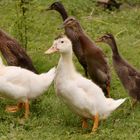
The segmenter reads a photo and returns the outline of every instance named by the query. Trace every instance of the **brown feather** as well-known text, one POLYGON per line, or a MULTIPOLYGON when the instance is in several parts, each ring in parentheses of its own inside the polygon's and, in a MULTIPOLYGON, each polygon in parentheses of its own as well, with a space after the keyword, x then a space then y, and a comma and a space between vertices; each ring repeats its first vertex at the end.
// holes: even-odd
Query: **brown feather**
POLYGON ((6 33, 4 31, 0 30, 0 50, 3 56, 7 62, 8 65, 15 66, 19 66, 25 68, 34 72, 37 73, 37 71, 33 65, 32 61, 25 51, 18 42, 17 40, 11 37, 6 33))

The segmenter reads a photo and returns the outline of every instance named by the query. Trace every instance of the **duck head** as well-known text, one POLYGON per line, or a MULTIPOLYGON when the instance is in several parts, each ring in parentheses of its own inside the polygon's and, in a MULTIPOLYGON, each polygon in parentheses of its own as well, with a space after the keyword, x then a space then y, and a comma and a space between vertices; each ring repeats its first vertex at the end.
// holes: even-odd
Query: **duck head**
POLYGON ((63 6, 61 3, 61 2, 55 2, 51 4, 46 10, 58 10, 64 7, 63 6))
POLYGON ((68 17, 63 23, 61 27, 61 28, 65 28, 66 27, 72 29, 74 32, 79 33, 82 29, 79 22, 78 21, 78 20, 73 17, 68 17))
POLYGON ((67 11, 65 9, 62 3, 60 2, 55 2, 51 4, 50 7, 49 7, 45 10, 49 11, 47 10, 54 10, 58 11, 61 15, 64 21, 68 16, 67 11))
POLYGON ((108 44, 111 48, 114 56, 120 56, 117 46, 115 39, 113 35, 109 33, 106 34, 96 40, 96 42, 103 42, 108 44))
POLYGON ((113 43, 112 42, 113 39, 114 41, 114 36, 112 34, 108 33, 104 35, 96 40, 96 42, 103 42, 109 44, 113 43))
POLYGON ((63 54, 65 53, 72 52, 72 45, 70 40, 65 36, 60 36, 58 37, 54 40, 53 45, 44 53, 46 54, 50 54, 55 52, 59 52, 63 54))

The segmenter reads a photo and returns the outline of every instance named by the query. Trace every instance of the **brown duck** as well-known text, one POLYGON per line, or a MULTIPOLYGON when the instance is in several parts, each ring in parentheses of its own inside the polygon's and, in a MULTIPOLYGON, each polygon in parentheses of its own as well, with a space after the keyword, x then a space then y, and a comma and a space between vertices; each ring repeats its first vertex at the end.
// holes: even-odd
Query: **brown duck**
MULTIPOLYGON (((69 37, 72 42, 74 54, 75 54, 79 62, 82 66, 84 69, 86 77, 87 75, 88 77, 87 66, 84 55, 81 45, 81 44, 78 38, 75 37, 75 35, 72 30, 66 27, 65 28, 65 34, 69 37)), ((59 12, 61 14, 63 21, 68 18, 68 15, 62 3, 60 2, 55 2, 48 8, 46 9, 49 10, 55 10, 59 12)))
POLYGON ((138 71, 123 58, 122 57, 119 53, 115 39, 113 35, 111 34, 105 34, 105 35, 98 39, 97 38, 97 42, 104 42, 108 44, 110 46, 113 53, 112 57, 113 61, 113 65, 116 72, 118 76, 124 87, 129 94, 134 100, 133 99, 133 104, 140 100, 140 72, 138 71))
POLYGON ((105 8, 103 9, 106 9, 113 10, 114 8, 119 9, 122 3, 117 2, 117 0, 97 0, 97 4, 103 7, 105 8))
POLYGON ((105 94, 105 95, 109 97, 110 79, 110 70, 108 65, 107 60, 102 50, 98 47, 95 44, 86 34, 80 25, 80 23, 73 17, 69 17, 64 21, 63 26, 68 29, 73 33, 73 37, 77 39, 77 37, 81 45, 84 55, 85 61, 86 59, 87 69, 88 73, 93 81, 98 85, 101 87, 105 94))
POLYGON ((28 55, 27 55, 25 51, 21 46, 16 39, 12 38, 6 33, 0 29, 0 50, 3 56, 6 60, 8 65, 17 66, 19 66, 25 68, 34 72, 37 73, 37 72, 32 63, 32 61, 28 55))

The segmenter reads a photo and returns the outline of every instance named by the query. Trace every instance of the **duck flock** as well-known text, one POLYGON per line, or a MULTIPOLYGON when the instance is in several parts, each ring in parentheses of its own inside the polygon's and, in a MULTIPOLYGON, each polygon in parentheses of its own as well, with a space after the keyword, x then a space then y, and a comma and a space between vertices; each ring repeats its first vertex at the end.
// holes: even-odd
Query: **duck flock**
POLYGON ((78 20, 74 17, 68 16, 67 12, 61 2, 54 2, 46 11, 55 10, 61 14, 63 21, 61 28, 65 28, 65 34, 57 37, 52 44, 52 47, 47 50, 44 54, 51 54, 56 52, 60 52, 60 58, 57 67, 50 70, 46 73, 38 74, 37 70, 33 67, 32 61, 25 51, 20 45, 17 40, 11 37, 6 33, 0 29, 0 50, 7 63, 9 66, 4 65, 2 59, 0 59, 0 96, 7 98, 13 99, 17 100, 18 104, 14 106, 7 106, 6 109, 7 112, 16 112, 23 108, 25 109, 24 117, 27 119, 29 116, 30 111, 29 100, 36 98, 45 92, 54 80, 54 86, 56 94, 69 108, 72 111, 78 115, 82 118, 82 127, 85 128, 88 126, 87 121, 89 119, 93 120, 92 132, 95 132, 98 127, 100 119, 105 119, 126 100, 126 98, 114 100, 110 96, 111 75, 110 68, 108 63, 107 58, 102 50, 97 46, 96 46, 95 42, 101 42, 107 43, 110 47, 112 51, 112 55, 113 65, 116 72, 122 84, 128 93, 129 96, 132 97, 132 103, 133 105, 140 100, 140 72, 127 62, 120 54, 118 50, 116 42, 114 36, 110 33, 108 33, 99 38, 94 42, 85 32, 78 20), (74 64, 72 60, 73 51, 77 59, 83 68, 86 76, 82 76, 75 68, 74 64))

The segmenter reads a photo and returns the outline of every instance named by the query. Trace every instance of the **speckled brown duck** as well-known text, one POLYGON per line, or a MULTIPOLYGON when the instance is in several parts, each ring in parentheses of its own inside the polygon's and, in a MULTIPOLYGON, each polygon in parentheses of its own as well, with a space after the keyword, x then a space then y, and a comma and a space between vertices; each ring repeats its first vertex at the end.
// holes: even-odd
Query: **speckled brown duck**
POLYGON ((93 81, 98 85, 101 87, 104 92, 106 96, 109 96, 110 80, 110 71, 107 60, 102 50, 98 47, 96 45, 86 34, 80 25, 80 24, 77 19, 76 19, 73 17, 69 17, 64 21, 63 25, 66 29, 67 28, 73 32, 73 36, 79 40, 83 51, 87 66, 87 69, 88 73, 93 81))
POLYGON ((19 66, 25 68, 34 72, 37 73, 37 71, 34 66, 33 67, 32 61, 28 55, 27 55, 25 51, 21 46, 16 39, 12 38, 6 33, 2 30, 0 28, 0 50, 3 56, 7 62, 8 65, 15 66, 19 66))
MULTIPOLYGON (((72 42, 74 54, 75 54, 79 62, 82 66, 84 69, 86 77, 87 75, 88 77, 87 66, 84 55, 79 39, 75 37, 75 35, 72 30, 66 27, 65 28, 65 33, 69 38, 72 42)), ((68 19, 68 16, 67 12, 64 7, 62 3, 60 2, 56 2, 52 3, 50 7, 46 9, 49 10, 55 10, 59 12, 60 13, 63 20, 64 21, 67 17, 68 19)))
POLYGON ((140 101, 140 72, 138 71, 123 58, 122 57, 119 52, 117 46, 114 36, 111 34, 106 34, 101 37, 102 38, 97 39, 97 42, 104 42, 108 44, 110 46, 113 53, 112 55, 113 63, 114 68, 118 76, 124 87, 131 97, 134 99, 133 102, 134 104, 136 101, 140 101))

